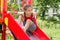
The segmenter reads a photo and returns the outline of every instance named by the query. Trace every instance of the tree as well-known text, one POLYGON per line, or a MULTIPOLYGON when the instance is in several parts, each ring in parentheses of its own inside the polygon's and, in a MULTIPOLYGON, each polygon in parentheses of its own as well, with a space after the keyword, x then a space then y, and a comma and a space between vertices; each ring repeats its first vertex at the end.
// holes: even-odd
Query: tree
POLYGON ((46 10, 47 12, 48 7, 46 6, 50 6, 50 7, 58 9, 58 4, 56 3, 60 1, 58 0, 34 0, 34 6, 37 6, 39 10, 39 14, 42 13, 42 17, 44 18, 46 10))

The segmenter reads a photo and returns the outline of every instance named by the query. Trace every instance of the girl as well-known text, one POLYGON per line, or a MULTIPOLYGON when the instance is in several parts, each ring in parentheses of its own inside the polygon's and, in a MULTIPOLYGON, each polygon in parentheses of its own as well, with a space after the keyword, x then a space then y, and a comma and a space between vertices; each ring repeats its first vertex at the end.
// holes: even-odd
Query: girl
POLYGON ((23 22, 23 27, 24 25, 23 29, 25 32, 29 32, 27 31, 33 32, 36 28, 36 26, 34 22, 33 21, 33 17, 34 19, 35 15, 32 11, 32 6, 28 5, 25 5, 24 8, 24 14, 23 12, 20 16, 20 23, 23 22))

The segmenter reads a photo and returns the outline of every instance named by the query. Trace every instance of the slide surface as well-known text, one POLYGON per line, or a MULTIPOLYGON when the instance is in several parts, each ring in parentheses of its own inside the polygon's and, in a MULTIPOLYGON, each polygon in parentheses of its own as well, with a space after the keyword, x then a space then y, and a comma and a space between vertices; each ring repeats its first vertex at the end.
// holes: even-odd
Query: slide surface
POLYGON ((46 34, 39 28, 37 26, 37 28, 33 33, 33 35, 35 35, 41 40, 50 40, 46 34))
MULTIPOLYGON (((10 14, 5 15, 8 17, 8 26, 9 28, 14 34, 18 40, 50 40, 39 27, 37 25, 37 29, 33 32, 32 31, 33 35, 30 37, 27 36, 27 35, 21 28, 17 23, 10 15, 10 14)), ((36 21, 36 20, 35 19, 35 21, 36 21)))

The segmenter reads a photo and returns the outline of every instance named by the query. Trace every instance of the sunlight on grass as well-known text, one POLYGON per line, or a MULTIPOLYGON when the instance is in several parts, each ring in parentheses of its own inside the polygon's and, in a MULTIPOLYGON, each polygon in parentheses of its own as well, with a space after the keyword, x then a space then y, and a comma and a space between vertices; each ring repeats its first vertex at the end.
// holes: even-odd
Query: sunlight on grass
POLYGON ((52 39, 50 40, 60 40, 60 24, 56 24, 52 22, 47 22, 45 19, 44 21, 39 19, 38 18, 37 22, 40 27, 46 34, 47 35, 52 39))

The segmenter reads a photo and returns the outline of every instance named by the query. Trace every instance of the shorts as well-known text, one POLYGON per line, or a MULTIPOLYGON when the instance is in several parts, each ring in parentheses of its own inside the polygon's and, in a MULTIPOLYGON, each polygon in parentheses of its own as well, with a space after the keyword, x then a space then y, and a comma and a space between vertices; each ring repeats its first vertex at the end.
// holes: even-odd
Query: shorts
MULTIPOLYGON (((36 30, 36 25, 34 23, 33 21, 32 25, 26 30, 32 32, 36 30)), ((23 23, 23 26, 25 26, 26 22, 25 20, 23 23)))

